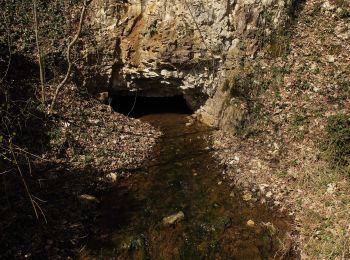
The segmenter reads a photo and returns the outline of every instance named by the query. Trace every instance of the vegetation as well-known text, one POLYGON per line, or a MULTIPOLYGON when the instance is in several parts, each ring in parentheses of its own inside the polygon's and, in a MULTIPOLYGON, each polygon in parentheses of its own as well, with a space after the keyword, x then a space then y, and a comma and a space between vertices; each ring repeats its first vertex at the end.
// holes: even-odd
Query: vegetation
POLYGON ((329 117, 326 129, 327 133, 325 144, 325 148, 328 156, 331 162, 335 166, 340 166, 347 167, 347 173, 350 174, 350 167, 349 169, 350 163, 350 115, 346 114, 340 114, 329 117))
MULTIPOLYGON (((49 193, 42 193, 42 184, 38 185, 41 179, 46 178, 42 172, 42 168, 51 164, 51 169, 54 168, 55 163, 44 158, 52 148, 50 143, 52 128, 57 127, 57 117, 48 114, 48 101, 52 101, 52 94, 59 82, 67 63, 72 67, 70 59, 65 60, 64 56, 67 47, 66 39, 74 35, 76 26, 76 15, 78 18, 82 7, 82 1, 48 1, 24 0, 22 1, 2 1, 0 13, 0 153, 0 176, 1 180, 0 197, 0 242, 2 246, 0 253, 0 257, 21 257, 13 252, 7 251, 8 255, 3 255, 4 251, 11 250, 10 245, 17 243, 23 243, 26 235, 32 234, 31 229, 37 225, 46 223, 52 212, 47 212, 48 206, 42 198, 49 193), (22 238, 15 234, 10 238, 8 230, 20 234, 16 227, 21 227, 24 222, 29 226, 22 238)), ((76 49, 70 45, 75 60, 77 54, 76 49)), ((27 247, 33 246, 29 242, 27 247)), ((43 233, 49 234, 48 230, 43 233)), ((52 226, 55 221, 51 221, 52 226)))
MULTIPOLYGON (((64 17, 73 12, 68 6, 69 1, 46 1, 27 0, 14 3, 8 1, 3 4, 1 12, 2 22, 0 26, 1 35, 0 40, 1 53, 0 58, 0 70, 1 74, 0 89, 0 95, 1 105, 0 109, 1 123, 0 129, 1 143, 0 151, 1 157, 1 172, 17 172, 22 180, 31 201, 31 194, 26 184, 22 168, 26 164, 30 164, 33 157, 39 157, 47 148, 47 133, 51 120, 47 115, 46 98, 46 91, 51 91, 55 87, 57 79, 54 75, 62 69, 62 63, 65 38, 69 35, 67 23, 64 22, 64 17)), ((37 217, 38 203, 32 200, 33 208, 37 217)), ((76 1, 74 7, 79 10, 80 2, 76 1)), ((71 62, 69 58, 67 62, 71 67, 71 62)))
POLYGON ((157 33, 157 20, 156 20, 150 25, 149 30, 149 31, 151 35, 152 36, 157 33))

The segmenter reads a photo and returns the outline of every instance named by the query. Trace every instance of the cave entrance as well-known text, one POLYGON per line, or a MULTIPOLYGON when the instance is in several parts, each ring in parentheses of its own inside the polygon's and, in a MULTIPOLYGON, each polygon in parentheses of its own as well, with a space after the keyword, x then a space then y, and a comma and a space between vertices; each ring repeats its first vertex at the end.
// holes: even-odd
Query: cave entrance
POLYGON ((131 117, 138 118, 146 115, 153 114, 169 113, 184 114, 192 114, 193 112, 188 106, 186 101, 183 95, 179 95, 162 97, 152 97, 132 95, 113 95, 111 105, 114 110, 115 111, 131 117))

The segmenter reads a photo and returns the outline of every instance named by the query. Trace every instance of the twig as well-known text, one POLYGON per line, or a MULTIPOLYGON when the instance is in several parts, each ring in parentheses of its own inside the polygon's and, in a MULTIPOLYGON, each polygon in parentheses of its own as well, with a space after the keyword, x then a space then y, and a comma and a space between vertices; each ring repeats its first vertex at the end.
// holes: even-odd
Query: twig
POLYGON ((25 180, 24 176, 17 160, 17 158, 14 152, 14 150, 12 145, 12 141, 10 138, 9 142, 9 146, 13 159, 14 162, 20 175, 22 181, 25 188, 27 194, 31 203, 35 214, 37 219, 39 219, 38 213, 36 209, 35 202, 33 199, 28 186, 25 180))
POLYGON ((46 203, 48 201, 45 201, 33 195, 32 196, 32 197, 40 201, 41 202, 46 203))
POLYGON ((39 156, 29 152, 23 149, 18 146, 13 144, 13 145, 15 149, 25 153, 34 157, 43 161, 45 161, 50 162, 50 160, 46 159, 45 159, 39 156))
POLYGON ((128 116, 131 114, 135 107, 137 100, 138 92, 136 91, 135 97, 133 105, 131 109, 127 115, 128 116))
MULTIPOLYGON (((11 159, 4 154, 2 153, 0 153, 0 154, 3 158, 4 159, 10 162, 13 161, 11 159)), ((7 150, 8 149, 2 148, 3 150, 7 150)))
POLYGON ((40 46, 39 41, 39 34, 37 12, 37 7, 36 0, 33 0, 33 6, 34 24, 35 34, 37 51, 38 53, 39 72, 40 76, 41 88, 41 96, 43 108, 45 105, 45 83, 43 66, 42 61, 42 55, 40 46))
POLYGON ((46 224, 47 224, 47 220, 45 215, 42 209, 38 203, 34 200, 33 201, 36 206, 37 206, 41 213, 44 219, 46 224))
POLYGON ((7 37, 8 45, 9 55, 9 59, 6 70, 5 71, 4 76, 1 78, 0 83, 2 83, 5 78, 6 77, 10 67, 12 56, 11 45, 11 41, 10 32, 7 21, 5 14, 3 14, 4 22, 6 27, 7 37))
POLYGON ((85 16, 86 8, 87 8, 88 0, 84 0, 84 2, 80 17, 79 26, 78 24, 78 29, 75 36, 72 41, 68 44, 66 56, 68 64, 68 68, 66 74, 64 78, 59 84, 57 87, 49 109, 49 114, 53 113, 54 106, 59 92, 62 87, 67 81, 70 75, 72 68, 73 65, 71 59, 71 49, 79 38, 82 28, 83 21, 85 16))
POLYGON ((11 170, 7 170, 2 172, 1 171, 0 175, 3 175, 7 173, 11 172, 11 170))
POLYGON ((26 159, 28 164, 29 174, 32 178, 32 169, 30 161, 27 155, 28 154, 24 154, 24 155, 26 159))

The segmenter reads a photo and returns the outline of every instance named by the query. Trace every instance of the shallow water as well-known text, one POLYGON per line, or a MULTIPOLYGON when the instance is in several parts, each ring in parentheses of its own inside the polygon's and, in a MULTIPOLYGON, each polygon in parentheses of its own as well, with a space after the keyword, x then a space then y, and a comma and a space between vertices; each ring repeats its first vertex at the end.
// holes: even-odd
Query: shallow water
POLYGON ((223 170, 216 160, 212 156, 209 140, 211 129, 199 123, 186 127, 189 118, 185 115, 177 114, 158 114, 141 117, 146 121, 161 129, 165 133, 155 151, 153 158, 144 170, 135 173, 128 178, 120 180, 111 194, 106 195, 103 201, 102 215, 99 221, 101 230, 97 236, 92 238, 82 256, 83 260, 96 258, 105 259, 269 259, 282 257, 286 259, 296 258, 284 252, 279 241, 286 235, 290 228, 290 221, 278 213, 269 211, 265 206, 241 200, 241 194, 235 189, 224 184, 218 185, 223 170), (185 214, 185 218, 174 225, 166 226, 162 225, 162 219, 181 211, 185 214), (255 224, 251 226, 246 225, 248 220, 253 220, 255 224))

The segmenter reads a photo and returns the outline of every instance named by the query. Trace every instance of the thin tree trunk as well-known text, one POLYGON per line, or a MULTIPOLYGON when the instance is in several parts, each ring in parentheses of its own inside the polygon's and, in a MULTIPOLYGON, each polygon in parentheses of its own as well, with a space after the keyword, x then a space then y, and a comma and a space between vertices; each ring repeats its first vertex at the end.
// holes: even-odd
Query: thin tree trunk
POLYGON ((45 92, 45 83, 43 66, 42 61, 42 55, 39 42, 38 22, 37 13, 37 5, 36 0, 33 0, 33 6, 34 24, 35 34, 37 50, 38 54, 38 59, 40 76, 41 88, 41 99, 43 107, 45 106, 45 101, 46 97, 45 92))
POLYGON ((80 19, 78 27, 76 34, 72 40, 68 45, 66 55, 67 60, 68 64, 68 68, 66 74, 64 78, 59 84, 57 87, 53 98, 51 104, 49 111, 50 115, 53 112, 55 103, 59 92, 62 87, 67 81, 71 73, 72 67, 73 65, 71 59, 71 50, 74 45, 78 39, 80 35, 82 28, 83 23, 88 2, 88 0, 84 0, 84 2, 80 17, 80 19))

